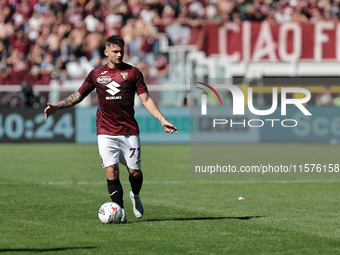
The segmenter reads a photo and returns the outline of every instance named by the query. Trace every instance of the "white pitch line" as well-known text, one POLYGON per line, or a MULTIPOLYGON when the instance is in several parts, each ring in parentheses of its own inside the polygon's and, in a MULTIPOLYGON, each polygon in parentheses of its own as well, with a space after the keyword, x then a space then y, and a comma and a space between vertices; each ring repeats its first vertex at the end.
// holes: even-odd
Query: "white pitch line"
MULTIPOLYGON (((272 180, 264 181, 144 181, 143 184, 152 185, 162 185, 167 184, 165 185, 182 184, 210 184, 214 185, 219 184, 261 184, 265 183, 274 184, 286 184, 317 183, 336 183, 340 182, 340 179, 328 180, 322 180, 318 179, 318 180, 272 180)), ((31 184, 32 185, 106 185, 106 182, 93 182, 81 181, 77 182, 69 181, 54 181, 52 182, 0 182, 0 186, 11 185, 23 185, 23 184, 27 185, 31 184)), ((129 184, 129 182, 120 182, 123 184, 129 184)))

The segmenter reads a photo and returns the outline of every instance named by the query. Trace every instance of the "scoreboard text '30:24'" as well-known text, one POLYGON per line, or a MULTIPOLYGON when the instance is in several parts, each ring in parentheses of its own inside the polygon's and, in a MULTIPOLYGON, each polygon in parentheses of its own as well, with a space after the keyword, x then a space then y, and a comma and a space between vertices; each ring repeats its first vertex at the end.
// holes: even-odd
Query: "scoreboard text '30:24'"
POLYGON ((53 116, 45 120, 45 116, 41 109, 2 109, 0 115, 0 142, 75 142, 75 113, 74 109, 67 109, 66 111, 58 112, 53 116))

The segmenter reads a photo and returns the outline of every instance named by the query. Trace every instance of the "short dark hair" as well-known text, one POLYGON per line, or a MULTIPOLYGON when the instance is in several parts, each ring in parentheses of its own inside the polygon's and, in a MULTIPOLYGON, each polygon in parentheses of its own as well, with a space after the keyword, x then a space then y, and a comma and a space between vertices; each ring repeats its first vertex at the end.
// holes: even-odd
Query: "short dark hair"
POLYGON ((110 47, 112 45, 116 45, 122 48, 123 49, 125 44, 124 40, 122 40, 124 39, 118 36, 114 35, 108 38, 107 39, 105 43, 106 48, 107 47, 110 47))

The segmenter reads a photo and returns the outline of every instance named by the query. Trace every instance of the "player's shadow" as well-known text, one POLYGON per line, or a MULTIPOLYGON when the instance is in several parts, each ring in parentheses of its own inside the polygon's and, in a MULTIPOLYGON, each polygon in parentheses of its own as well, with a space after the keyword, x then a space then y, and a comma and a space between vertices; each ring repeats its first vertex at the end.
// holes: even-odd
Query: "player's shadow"
POLYGON ((267 217, 265 216, 245 216, 241 217, 199 217, 185 218, 181 218, 163 219, 151 219, 143 220, 143 222, 149 222, 166 221, 184 221, 201 220, 213 220, 230 219, 246 220, 255 219, 253 218, 258 218, 267 217))
POLYGON ((29 248, 31 249, 26 248, 22 248, 14 249, 16 248, 8 249, 0 249, 0 253, 3 252, 33 252, 37 253, 42 252, 59 251, 72 250, 89 249, 95 249, 98 247, 65 247, 63 248, 51 248, 47 249, 29 248))

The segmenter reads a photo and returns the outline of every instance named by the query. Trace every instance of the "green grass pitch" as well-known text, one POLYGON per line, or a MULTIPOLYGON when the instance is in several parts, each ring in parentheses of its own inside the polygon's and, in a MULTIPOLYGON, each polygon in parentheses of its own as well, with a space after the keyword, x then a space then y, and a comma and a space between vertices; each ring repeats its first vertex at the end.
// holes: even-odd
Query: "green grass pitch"
MULTIPOLYGON (((340 254, 339 209, 340 183, 338 179, 190 179, 190 145, 142 145, 142 167, 144 174, 144 183, 141 195, 145 211, 144 217, 138 221, 133 215, 131 203, 128 197, 129 187, 127 171, 121 166, 121 180, 123 184, 125 205, 128 219, 128 224, 102 224, 96 215, 101 204, 109 200, 106 185, 105 171, 100 167, 97 145, 53 144, 0 144, 0 254, 32 254, 36 253, 59 254, 233 254, 340 254), (241 195, 245 200, 237 200, 241 195)), ((242 161, 233 151, 240 150, 249 157, 255 152, 270 156, 273 163, 280 147, 280 154, 291 151, 292 144, 266 144, 248 145, 232 145, 226 155, 232 155, 234 161, 242 161)), ((295 144, 294 147, 314 148, 313 153, 301 153, 302 161, 312 161, 314 153, 323 153, 325 158, 339 163, 339 147, 326 144, 312 144, 295 144)))

